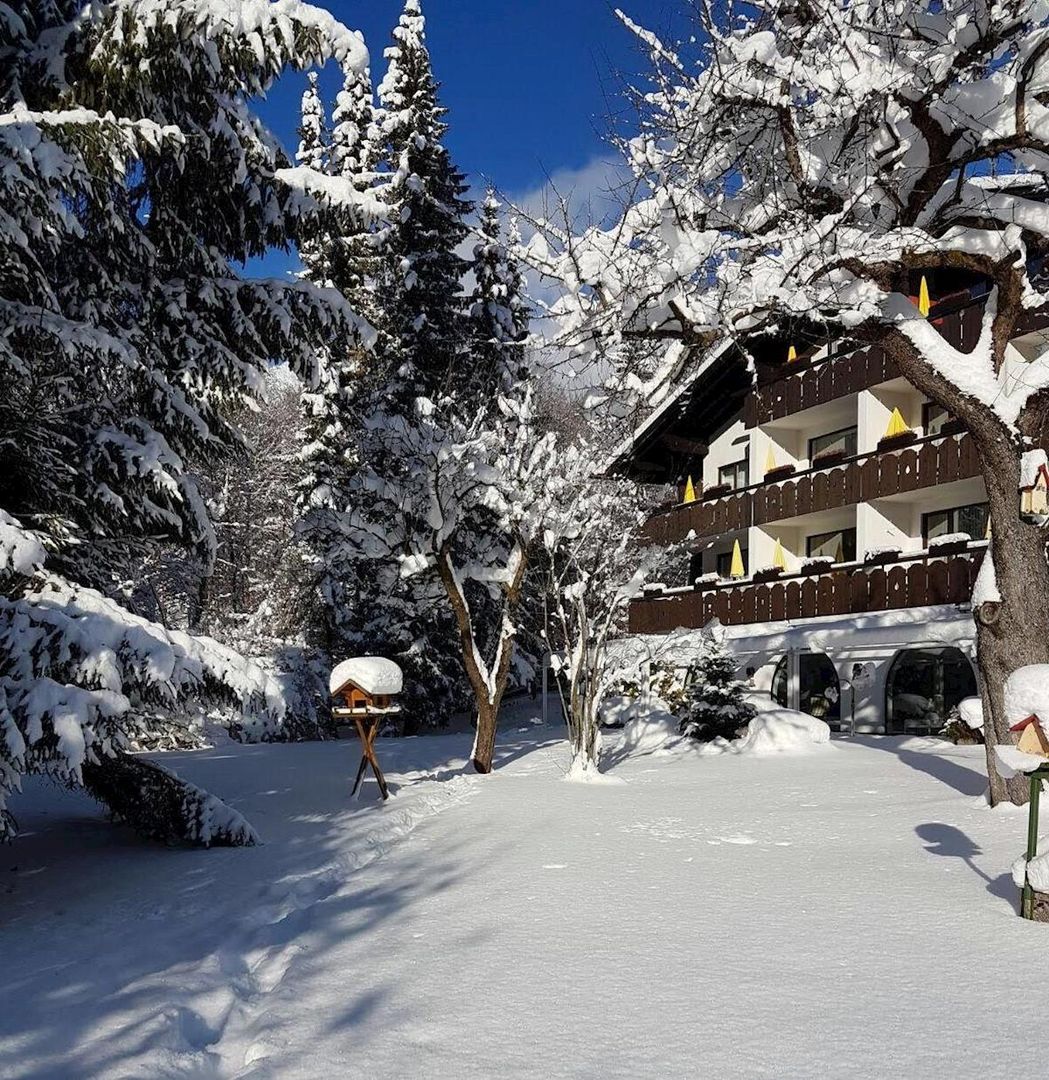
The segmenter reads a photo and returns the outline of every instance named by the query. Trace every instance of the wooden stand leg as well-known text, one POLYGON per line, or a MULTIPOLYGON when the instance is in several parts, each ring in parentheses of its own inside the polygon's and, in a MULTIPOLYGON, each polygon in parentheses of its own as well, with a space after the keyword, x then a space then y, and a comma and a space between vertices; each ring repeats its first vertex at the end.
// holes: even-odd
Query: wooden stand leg
POLYGON ((373 746, 379 726, 379 719, 377 718, 366 725, 359 717, 355 722, 362 745, 363 754, 352 793, 353 797, 357 797, 363 785, 363 780, 367 767, 371 766, 380 790, 381 796, 384 801, 389 798, 388 787, 375 755, 373 746))
MULTIPOLYGON (((1029 820, 1026 860, 1028 863, 1036 857, 1037 851, 1041 781, 1036 775, 1032 775, 1030 785, 1029 820)), ((1020 913, 1023 918, 1034 919, 1034 891, 1025 873, 1025 882, 1022 892, 1020 913)))

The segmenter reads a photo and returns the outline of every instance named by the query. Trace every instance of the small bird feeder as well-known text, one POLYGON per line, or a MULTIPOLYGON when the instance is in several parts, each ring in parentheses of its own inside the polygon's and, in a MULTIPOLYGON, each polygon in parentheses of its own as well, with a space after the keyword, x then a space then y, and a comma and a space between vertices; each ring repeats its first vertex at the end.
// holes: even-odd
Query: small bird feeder
POLYGON ((344 704, 335 706, 332 711, 337 719, 351 719, 355 725, 362 744, 363 753, 352 792, 356 798, 362 789, 365 773, 370 764, 384 800, 389 797, 388 788, 374 752, 374 742, 381 723, 385 718, 400 712, 400 706, 392 700, 403 689, 403 673, 397 663, 381 657, 361 657, 344 661, 335 667, 330 676, 330 691, 333 698, 341 699, 344 704))
POLYGON ((1044 729, 1038 716, 1033 715, 1014 725, 1009 729, 1013 733, 1019 733, 1020 737, 1016 745, 1020 751, 1038 757, 1044 758, 1049 762, 1049 736, 1044 729))
POLYGON ((1020 492, 1020 516, 1027 522, 1042 525, 1049 519, 1049 464, 1045 451, 1030 451, 1024 455, 1021 471, 1020 492))

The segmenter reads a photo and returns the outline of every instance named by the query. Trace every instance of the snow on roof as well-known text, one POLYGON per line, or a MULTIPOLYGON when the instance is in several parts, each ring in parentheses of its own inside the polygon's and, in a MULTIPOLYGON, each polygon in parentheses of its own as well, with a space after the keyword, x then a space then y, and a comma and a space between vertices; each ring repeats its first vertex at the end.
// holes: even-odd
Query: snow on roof
POLYGON ((1021 460, 1021 475, 1019 484, 1020 488, 1031 488, 1036 485, 1040 473, 1045 473, 1049 481, 1049 456, 1044 449, 1035 449, 1024 453, 1021 460))
POLYGON ((725 339, 717 344, 709 351, 700 364, 690 375, 683 379, 663 401, 657 405, 644 421, 612 450, 608 460, 602 469, 602 474, 609 472, 620 459, 635 449, 649 432, 683 397, 712 365, 734 343, 729 339, 725 339))
POLYGON ((334 695, 350 684, 370 695, 387 695, 400 693, 403 685, 403 675, 400 667, 392 661, 382 657, 360 657, 346 660, 337 665, 331 673, 330 682, 330 692, 334 695))

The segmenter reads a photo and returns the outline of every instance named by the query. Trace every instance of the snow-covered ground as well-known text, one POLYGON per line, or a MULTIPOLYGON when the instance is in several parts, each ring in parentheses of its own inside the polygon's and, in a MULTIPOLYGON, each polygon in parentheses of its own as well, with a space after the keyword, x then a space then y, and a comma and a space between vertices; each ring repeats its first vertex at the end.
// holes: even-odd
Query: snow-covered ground
POLYGON ((501 738, 497 773, 489 778, 459 775, 470 737, 457 735, 380 743, 379 754, 397 794, 388 805, 346 799, 358 755, 354 743, 230 747, 165 757, 181 774, 227 798, 253 822, 267 843, 254 849, 199 851, 157 848, 108 823, 90 801, 35 781, 14 806, 24 833, 0 854, 0 1077, 27 1080, 198 1078, 517 1077, 890 1078, 956 1080, 1031 1071, 1042 1037, 1022 1003, 1029 991, 1040 1016, 1043 979, 1034 970, 1049 930, 1018 919, 1009 866, 1023 847, 1025 816, 984 807, 981 751, 935 741, 867 738, 774 756, 609 753, 622 785, 565 784, 568 761, 560 731, 519 724, 501 738))

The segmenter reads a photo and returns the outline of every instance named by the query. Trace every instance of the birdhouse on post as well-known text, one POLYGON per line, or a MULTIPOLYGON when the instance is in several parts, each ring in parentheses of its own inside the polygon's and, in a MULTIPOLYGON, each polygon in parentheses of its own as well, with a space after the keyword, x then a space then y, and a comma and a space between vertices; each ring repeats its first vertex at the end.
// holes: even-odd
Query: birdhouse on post
POLYGON ((335 718, 352 718, 362 745, 362 755, 352 793, 355 798, 361 791, 366 770, 370 764, 384 801, 389 797, 388 787, 375 755, 374 744, 381 722, 386 717, 399 712, 401 707, 392 700, 403 689, 403 675, 400 667, 390 660, 378 657, 361 657, 344 661, 335 667, 330 676, 330 691, 333 698, 342 699, 343 705, 334 707, 332 711, 335 718))
POLYGON ((348 716, 389 715, 400 711, 400 706, 394 703, 393 697, 401 692, 403 685, 403 675, 399 665, 387 659, 378 657, 361 657, 344 661, 335 667, 330 677, 330 690, 333 698, 341 698, 344 705, 333 710, 337 716, 348 716))
POLYGON ((1020 494, 1020 511, 1022 519, 1037 524, 1044 524, 1049 516, 1049 460, 1044 450, 1034 450, 1024 454, 1021 467, 1020 494))
POLYGON ((1023 752, 1029 754, 1049 760, 1049 738, 1038 716, 1033 714, 1024 720, 1014 725, 1009 729, 1013 733, 1019 733, 1020 736, 1016 747, 1023 752))

